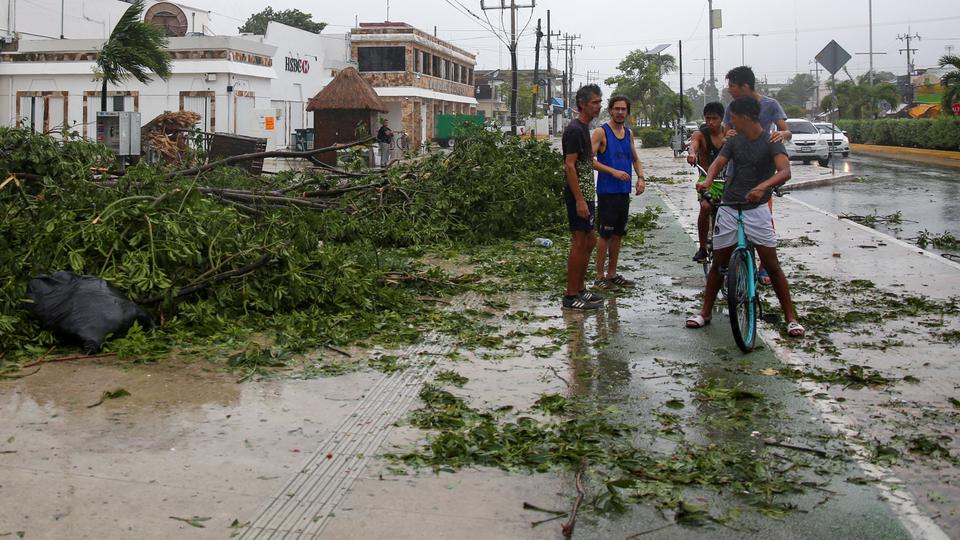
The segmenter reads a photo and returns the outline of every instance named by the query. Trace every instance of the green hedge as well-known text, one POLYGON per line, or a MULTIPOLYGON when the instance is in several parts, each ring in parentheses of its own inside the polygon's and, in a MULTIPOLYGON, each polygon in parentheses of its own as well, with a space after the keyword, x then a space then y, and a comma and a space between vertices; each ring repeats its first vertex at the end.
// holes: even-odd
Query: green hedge
POLYGON ((650 148, 668 146, 670 143, 670 138, 672 134, 671 130, 667 128, 646 127, 639 130, 636 135, 642 142, 642 146, 645 148, 650 148))
POLYGON ((960 119, 953 117, 935 119, 894 119, 872 120, 838 120, 837 125, 846 132, 850 142, 856 143, 947 150, 960 150, 960 119))

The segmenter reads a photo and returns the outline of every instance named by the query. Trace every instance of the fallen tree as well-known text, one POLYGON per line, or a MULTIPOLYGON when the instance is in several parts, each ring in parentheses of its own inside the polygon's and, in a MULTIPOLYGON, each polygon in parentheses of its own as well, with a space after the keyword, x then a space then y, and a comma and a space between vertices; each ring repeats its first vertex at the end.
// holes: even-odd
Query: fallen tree
POLYGON ((475 129, 452 154, 433 156, 385 171, 350 173, 322 168, 255 179, 226 163, 177 171, 140 163, 118 178, 105 178, 102 172, 113 168, 113 157, 103 146, 74 137, 61 140, 17 129, 0 129, 0 312, 0 349, 11 357, 56 343, 55 337, 39 328, 23 307, 26 281, 37 274, 63 270, 99 276, 148 308, 160 326, 151 339, 167 348, 236 341, 259 331, 295 349, 346 343, 378 333, 394 339, 411 339, 419 331, 409 323, 432 309, 417 297, 442 294, 451 284, 445 280, 388 280, 389 274, 425 275, 414 256, 423 249, 450 244, 471 245, 507 238, 520 238, 558 227, 563 221, 561 157, 544 142, 504 140, 497 134, 475 129))

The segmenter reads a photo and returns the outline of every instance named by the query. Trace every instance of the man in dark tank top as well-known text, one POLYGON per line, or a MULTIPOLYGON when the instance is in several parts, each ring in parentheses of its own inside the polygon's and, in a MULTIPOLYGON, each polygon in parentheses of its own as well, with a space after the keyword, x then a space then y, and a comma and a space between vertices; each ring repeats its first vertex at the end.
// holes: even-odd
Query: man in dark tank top
MULTIPOLYGON (((722 122, 725 113, 723 105, 717 101, 705 104, 703 111, 705 125, 692 134, 687 160, 691 165, 698 164, 705 172, 710 166, 719 154, 726 140, 722 122)), ((702 262, 708 254, 705 249, 712 205, 705 197, 698 195, 700 203, 700 209, 697 222, 698 232, 699 248, 693 258, 694 262, 702 262)), ((709 199, 715 202, 719 202, 723 194, 724 182, 714 182, 711 187, 709 199)), ((698 182, 706 180, 706 176, 700 175, 698 182)))

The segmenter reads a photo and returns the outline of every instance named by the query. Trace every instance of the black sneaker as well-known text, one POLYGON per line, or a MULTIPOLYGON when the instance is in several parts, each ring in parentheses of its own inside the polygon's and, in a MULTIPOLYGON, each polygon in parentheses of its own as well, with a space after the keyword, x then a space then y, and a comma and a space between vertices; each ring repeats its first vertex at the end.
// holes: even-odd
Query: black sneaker
POLYGON ((585 300, 585 301, 598 303, 603 301, 604 297, 595 293, 582 289, 577 295, 585 300))
POLYGON ((585 299, 582 295, 579 294, 571 297, 565 295, 562 301, 562 309, 571 310, 584 311, 597 310, 603 305, 599 302, 592 302, 585 299))
POLYGON ((593 286, 594 289, 606 291, 615 291, 619 289, 618 285, 610 279, 603 278, 605 279, 599 279, 594 281, 593 286))
POLYGON ((606 281, 610 282, 616 286, 622 288, 632 288, 636 285, 635 281, 626 278, 619 274, 612 278, 608 278, 606 281))
POLYGON ((693 258, 693 262, 702 263, 706 260, 708 254, 705 249, 701 247, 696 253, 693 258))

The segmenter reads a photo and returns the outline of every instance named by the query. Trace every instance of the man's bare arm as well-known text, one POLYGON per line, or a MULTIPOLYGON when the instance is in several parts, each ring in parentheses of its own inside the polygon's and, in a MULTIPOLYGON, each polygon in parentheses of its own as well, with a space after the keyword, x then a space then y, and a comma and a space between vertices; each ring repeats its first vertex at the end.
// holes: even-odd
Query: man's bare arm
POLYGON ((701 150, 701 146, 706 146, 706 142, 702 133, 698 130, 693 133, 691 137, 690 147, 687 158, 687 162, 692 165, 698 162, 701 150))
POLYGON ((776 121, 777 131, 771 133, 771 142, 780 142, 792 140, 792 133, 789 129, 789 127, 784 119, 779 119, 776 121))

